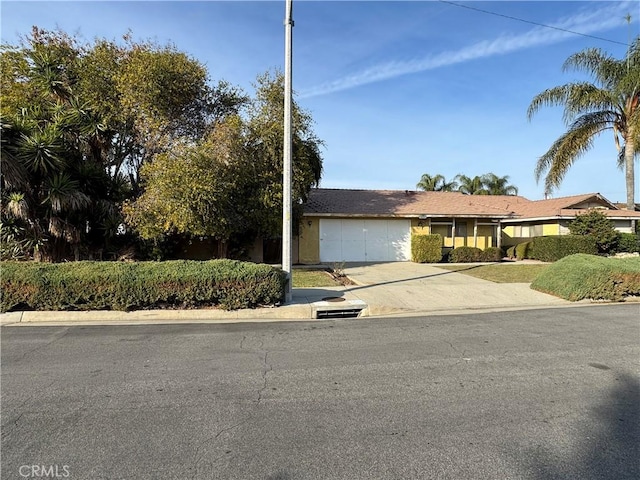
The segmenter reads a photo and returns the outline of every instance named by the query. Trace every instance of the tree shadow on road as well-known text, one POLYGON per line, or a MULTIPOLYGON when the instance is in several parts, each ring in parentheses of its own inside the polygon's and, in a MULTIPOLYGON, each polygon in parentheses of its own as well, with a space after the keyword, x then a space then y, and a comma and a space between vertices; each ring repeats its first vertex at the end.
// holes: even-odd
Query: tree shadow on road
MULTIPOLYGON (((577 447, 573 452, 573 456, 566 461, 562 461, 552 446, 538 450, 532 456, 528 470, 532 472, 530 478, 537 480, 571 479, 590 480, 636 480, 640 478, 640 383, 637 378, 630 374, 622 374, 617 377, 617 384, 610 392, 606 401, 592 409, 589 416, 591 421, 587 427, 578 429, 582 437, 577 443, 577 447)), ((608 368, 593 364, 595 368, 608 368)))

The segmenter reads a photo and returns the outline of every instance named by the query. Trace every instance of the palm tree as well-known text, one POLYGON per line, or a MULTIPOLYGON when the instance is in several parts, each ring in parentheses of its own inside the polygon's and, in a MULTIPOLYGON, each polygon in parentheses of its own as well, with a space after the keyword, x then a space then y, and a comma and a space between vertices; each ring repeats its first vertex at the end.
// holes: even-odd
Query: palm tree
POLYGON ((447 182, 445 176, 438 174, 432 176, 428 174, 423 174, 420 180, 416 186, 417 189, 425 191, 455 191, 458 187, 457 181, 453 180, 447 182))
POLYGON ((492 173, 488 173, 482 176, 482 180, 486 190, 488 190, 488 194, 493 195, 518 195, 518 188, 508 183, 509 176, 500 177, 492 173))
POLYGON ((549 193, 560 185, 566 173, 576 160, 591 148, 596 137, 606 130, 613 130, 615 144, 619 151, 618 163, 625 168, 627 198, 626 205, 628 209, 634 210, 634 160, 640 149, 640 37, 637 37, 626 53, 625 58, 618 60, 598 49, 587 49, 572 55, 566 60, 563 67, 565 71, 571 69, 587 73, 595 82, 574 82, 548 89, 534 97, 528 109, 527 115, 529 119, 543 106, 564 106, 564 119, 568 128, 538 160, 535 171, 537 181, 545 174, 545 193, 549 193))
POLYGON ((445 180, 445 176, 438 174, 432 176, 428 174, 423 174, 419 182, 417 183, 416 188, 420 190, 427 191, 436 191, 439 184, 445 180))
POLYGON ((121 199, 119 189, 104 167, 100 123, 90 111, 80 104, 71 92, 71 83, 66 73, 68 67, 57 58, 41 55, 31 54, 30 85, 34 85, 34 94, 28 107, 1 118, 3 168, 0 177, 2 192, 0 215, 2 221, 10 219, 24 225, 25 234, 36 240, 34 258, 58 262, 69 254, 71 249, 78 259, 81 242, 90 247, 104 245, 105 232, 102 226, 116 217, 115 203, 121 199))
POLYGON ((490 194, 486 187, 484 183, 483 177, 479 176, 470 177, 462 174, 460 174, 455 177, 459 185, 458 191, 465 194, 469 195, 473 195, 490 194))

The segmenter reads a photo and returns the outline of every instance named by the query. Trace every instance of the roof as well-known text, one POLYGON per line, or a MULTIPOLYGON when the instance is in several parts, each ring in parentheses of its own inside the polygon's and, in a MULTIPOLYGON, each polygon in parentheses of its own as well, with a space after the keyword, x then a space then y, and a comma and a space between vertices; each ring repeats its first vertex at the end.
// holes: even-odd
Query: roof
POLYGON ((536 201, 532 201, 520 196, 500 195, 466 195, 459 192, 436 192, 388 190, 324 189, 320 188, 311 190, 309 199, 304 208, 305 216, 402 217, 418 217, 424 215, 431 217, 478 217, 512 219, 540 218, 572 216, 594 207, 601 207, 607 216, 640 218, 640 212, 620 210, 598 193, 594 193, 536 201))

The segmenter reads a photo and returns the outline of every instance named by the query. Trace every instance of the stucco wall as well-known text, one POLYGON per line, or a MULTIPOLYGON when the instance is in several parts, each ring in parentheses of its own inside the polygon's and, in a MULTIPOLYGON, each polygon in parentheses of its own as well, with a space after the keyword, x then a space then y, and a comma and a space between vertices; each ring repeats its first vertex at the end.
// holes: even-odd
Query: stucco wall
POLYGON ((317 218, 304 217, 300 227, 298 241, 298 263, 302 264, 313 265, 320 263, 320 256, 319 219, 317 218))

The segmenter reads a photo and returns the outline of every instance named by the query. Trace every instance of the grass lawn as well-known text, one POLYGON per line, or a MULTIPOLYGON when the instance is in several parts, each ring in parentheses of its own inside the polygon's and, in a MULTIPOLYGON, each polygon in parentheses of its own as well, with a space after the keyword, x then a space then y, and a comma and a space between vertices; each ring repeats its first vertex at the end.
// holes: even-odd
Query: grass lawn
POLYGON ((543 264, 502 264, 480 265, 443 265, 437 264, 436 267, 469 275, 486 280, 498 283, 530 283, 542 272, 550 266, 543 264))
POLYGON ((340 283, 336 282, 326 271, 320 270, 292 269, 293 288, 329 287, 340 286, 340 283))

